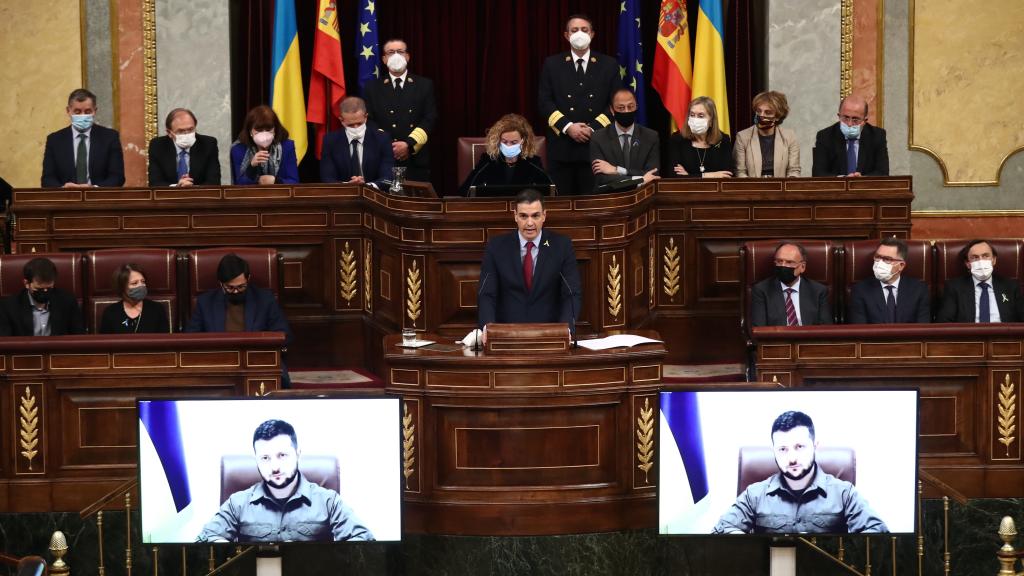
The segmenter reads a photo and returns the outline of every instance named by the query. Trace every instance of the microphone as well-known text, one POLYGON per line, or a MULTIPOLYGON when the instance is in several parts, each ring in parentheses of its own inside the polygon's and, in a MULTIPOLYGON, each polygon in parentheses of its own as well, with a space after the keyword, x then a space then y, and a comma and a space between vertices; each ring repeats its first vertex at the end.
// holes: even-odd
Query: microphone
POLYGON ((572 348, 578 348, 578 337, 576 329, 576 324, 575 297, 575 293, 562 272, 558 272, 563 283, 569 291, 570 299, 571 321, 571 326, 572 348))
MULTIPOLYGON (((467 197, 475 197, 475 190, 472 189, 475 185, 476 181, 479 177, 485 170, 484 168, 485 164, 482 164, 478 162, 478 164, 475 168, 466 190, 467 197)), ((481 156, 482 161, 486 155, 486 153, 481 156)))

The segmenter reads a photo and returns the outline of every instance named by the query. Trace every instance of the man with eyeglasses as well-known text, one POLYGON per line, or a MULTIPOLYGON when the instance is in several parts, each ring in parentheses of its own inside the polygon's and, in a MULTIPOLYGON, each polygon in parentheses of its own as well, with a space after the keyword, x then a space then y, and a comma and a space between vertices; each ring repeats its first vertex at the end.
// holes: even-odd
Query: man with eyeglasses
POLYGON ((856 177, 863 176, 889 176, 889 163, 885 130, 874 126, 868 123, 868 102, 860 95, 849 95, 840 102, 837 122, 817 133, 813 154, 812 176, 825 176, 856 177))
POLYGON ((197 120, 193 112, 185 108, 175 108, 168 113, 165 121, 166 135, 153 138, 149 144, 149 166, 148 173, 150 187, 165 186, 187 187, 192 186, 219 186, 221 182, 221 171, 217 138, 197 133, 197 120))
POLYGON ((926 283, 912 277, 902 277, 901 273, 905 269, 908 250, 906 242, 893 236, 881 241, 874 254, 872 270, 874 277, 859 282, 852 287, 847 322, 853 324, 930 323, 930 299, 926 283))
POLYGON ((0 301, 0 336, 52 336, 85 333, 82 314, 74 295, 55 287, 57 276, 57 269, 53 262, 46 258, 38 257, 27 262, 23 269, 23 277, 24 289, 0 301))
POLYGON ((221 285, 219 289, 209 290, 199 296, 186 332, 245 332, 276 331, 285 333, 287 345, 292 335, 287 321, 271 290, 252 285, 250 281, 251 274, 248 262, 234 253, 223 256, 218 266, 216 274, 221 285))
MULTIPOLYGON (((390 136, 395 167, 406 167, 405 178, 410 180, 428 182, 430 178, 429 140, 437 120, 434 88, 431 80, 408 72, 408 66, 411 56, 405 41, 401 39, 391 39, 384 43, 382 58, 387 71, 382 77, 367 83, 362 89, 370 119, 390 136)), ((385 178, 392 178, 389 173, 385 178)))
POLYGON ((755 284, 752 289, 751 300, 751 326, 793 326, 833 324, 827 286, 801 276, 806 269, 806 250, 802 245, 793 243, 782 243, 776 249, 774 255, 774 275, 755 284))
POLYGON ((949 280, 945 284, 940 308, 936 316, 936 322, 987 323, 1012 322, 1024 322, 1024 298, 1021 293, 1021 287, 1017 281, 994 274, 997 254, 996 248, 985 240, 976 239, 971 241, 960 251, 959 256, 969 273, 949 280))

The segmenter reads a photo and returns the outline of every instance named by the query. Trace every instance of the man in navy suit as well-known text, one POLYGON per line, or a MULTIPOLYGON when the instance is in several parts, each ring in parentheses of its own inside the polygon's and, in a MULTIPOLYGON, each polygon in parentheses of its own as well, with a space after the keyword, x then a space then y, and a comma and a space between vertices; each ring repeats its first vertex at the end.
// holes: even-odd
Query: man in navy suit
POLYGON ((491 322, 504 323, 514 322, 537 323, 566 322, 575 330, 575 321, 581 305, 580 280, 572 242, 569 238, 550 231, 542 231, 546 216, 543 196, 536 189, 526 189, 516 197, 515 214, 517 233, 496 236, 488 241, 480 275, 478 298, 478 324, 483 329, 491 322))
POLYGON ((902 277, 901 273, 905 268, 908 251, 906 242, 893 236, 882 240, 875 251, 873 269, 874 278, 864 280, 854 285, 851 291, 851 299, 848 309, 848 323, 856 324, 907 323, 930 323, 930 300, 927 284, 913 277, 902 277))
POLYGON ((969 273, 949 280, 945 284, 940 308, 935 322, 991 323, 1004 322, 1024 322, 1024 301, 1019 283, 1014 280, 995 275, 993 271, 996 263, 997 253, 995 247, 984 240, 976 239, 970 241, 959 254, 969 273))
POLYGON ((64 187, 69 188, 75 187, 79 188, 95 186, 114 187, 123 186, 125 181, 124 172, 123 152, 117 131, 94 124, 96 108, 96 96, 88 90, 76 89, 69 96, 66 110, 72 125, 48 135, 44 151, 41 187, 48 188, 64 187))
POLYGON ((291 332, 288 323, 271 290, 249 284, 251 274, 248 262, 235 254, 228 254, 223 257, 218 265, 217 276, 222 288, 205 292, 197 298, 196 304, 186 332, 243 332, 275 331, 284 332, 286 336, 286 345, 291 339, 291 332))
POLYGON ((196 130, 197 122, 195 116, 190 110, 183 108, 175 108, 167 116, 165 122, 167 134, 161 137, 154 137, 149 144, 149 183, 150 187, 163 186, 189 187, 194 185, 219 186, 221 182, 221 171, 217 138, 198 134, 196 130))
POLYGON ((0 301, 0 336, 53 336, 85 333, 81 312, 74 294, 67 292, 56 287, 57 269, 53 262, 46 258, 38 257, 27 262, 23 269, 23 279, 24 289, 0 301))
POLYGON ((320 171, 322 182, 373 183, 379 187, 383 187, 382 181, 391 178, 394 159, 390 137, 380 129, 368 126, 365 100, 351 95, 340 102, 341 121, 344 127, 343 131, 330 132, 324 137, 320 171))
POLYGON ((833 322, 827 287, 808 278, 803 278, 802 274, 806 269, 806 250, 800 244, 782 243, 776 249, 774 255, 775 273, 770 277, 755 284, 752 289, 751 300, 751 326, 791 326, 833 324, 833 322))
POLYGON ((889 176, 889 163, 885 130, 868 124, 868 105, 865 99, 857 95, 849 95, 841 101, 838 116, 838 122, 818 132, 813 151, 812 175, 816 177, 823 176, 889 176))

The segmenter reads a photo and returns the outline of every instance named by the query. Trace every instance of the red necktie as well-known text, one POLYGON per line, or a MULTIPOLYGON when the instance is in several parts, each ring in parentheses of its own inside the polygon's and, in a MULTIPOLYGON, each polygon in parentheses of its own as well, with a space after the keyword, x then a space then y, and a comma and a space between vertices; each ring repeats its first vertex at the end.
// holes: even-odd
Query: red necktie
POLYGON ((534 245, 532 241, 528 241, 526 244, 526 253, 523 262, 523 271, 526 289, 528 291, 532 290, 533 268, 533 259, 532 250, 534 245))
POLYGON ((787 318, 787 326, 798 326, 799 324, 794 304, 790 295, 796 290, 788 287, 786 290, 785 302, 787 318))

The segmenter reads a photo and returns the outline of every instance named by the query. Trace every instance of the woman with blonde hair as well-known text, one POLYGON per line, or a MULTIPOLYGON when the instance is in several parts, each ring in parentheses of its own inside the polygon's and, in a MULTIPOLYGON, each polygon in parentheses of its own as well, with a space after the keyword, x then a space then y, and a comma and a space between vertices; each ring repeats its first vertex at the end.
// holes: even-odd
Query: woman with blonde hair
POLYGON ((667 176, 702 178, 727 178, 733 175, 732 143, 728 136, 721 132, 717 116, 717 109, 713 100, 705 95, 692 100, 689 107, 687 123, 671 136, 669 142, 670 164, 673 168, 673 173, 667 176))
POLYGON ((737 134, 734 150, 737 177, 801 177, 800 154, 800 147, 795 133, 780 126, 789 113, 788 103, 785 95, 776 91, 767 91, 756 95, 752 102, 754 117, 754 125, 737 134))
POLYGON ((488 129, 486 137, 486 148, 476 166, 460 187, 460 195, 468 196, 471 187, 477 187, 498 185, 505 186, 518 186, 542 189, 548 188, 552 182, 543 167, 537 154, 537 143, 532 127, 523 116, 516 114, 506 114, 488 129))

